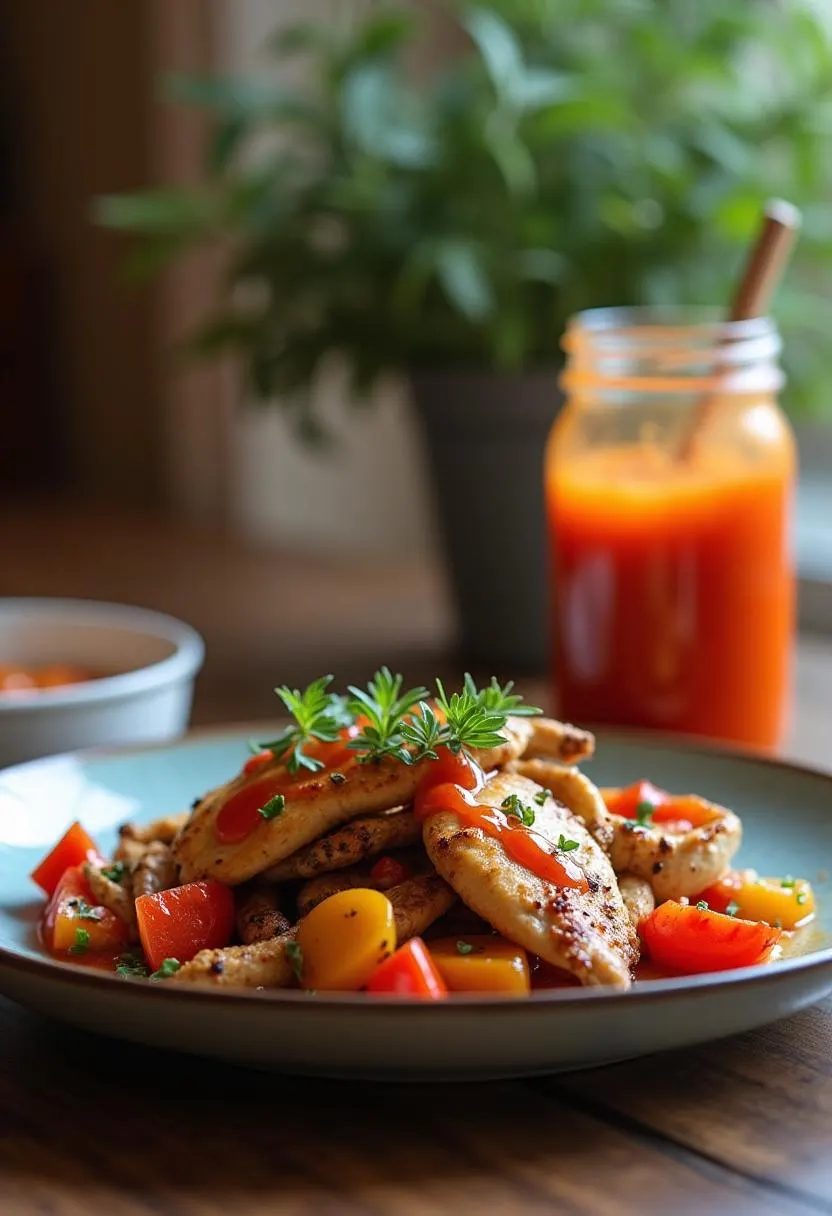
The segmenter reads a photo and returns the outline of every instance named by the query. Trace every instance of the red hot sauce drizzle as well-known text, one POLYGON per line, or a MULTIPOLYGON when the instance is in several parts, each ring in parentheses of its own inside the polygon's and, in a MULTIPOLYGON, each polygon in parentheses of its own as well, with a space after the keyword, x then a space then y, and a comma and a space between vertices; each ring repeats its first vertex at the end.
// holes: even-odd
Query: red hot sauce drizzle
POLYGON ((498 807, 477 803, 475 795, 486 782, 482 769, 464 756, 443 751, 438 761, 429 762, 414 799, 414 813, 419 822, 438 812, 452 812, 467 826, 478 828, 486 835, 499 842, 509 857, 539 877, 560 887, 588 891, 588 881, 582 869, 566 857, 559 856, 553 843, 498 807))
MULTIPOLYGON (((481 768, 466 756, 441 747, 438 760, 423 761, 424 773, 415 795, 414 812, 419 821, 441 811, 452 811, 468 826, 477 828, 500 843, 509 857, 539 877, 558 886, 587 891, 588 883, 583 870, 567 857, 559 855, 553 843, 498 807, 478 804, 474 796, 485 784, 485 776, 481 768)), ((291 775, 282 765, 277 772, 262 776, 242 786, 220 809, 215 822, 215 835, 222 844, 237 844, 246 839, 269 816, 262 813, 271 800, 279 796, 296 801, 315 796, 320 790, 322 778, 334 771, 341 771, 356 764, 357 755, 346 746, 361 730, 360 723, 340 731, 341 739, 332 743, 319 743, 305 750, 325 766, 313 774, 305 770, 291 775)), ((273 760, 273 756, 253 757, 244 767, 244 774, 253 776, 273 760)))
MULTIPOLYGON (((304 767, 293 775, 282 764, 275 771, 249 782, 236 791, 221 808, 217 815, 214 827, 216 838, 223 844, 237 844, 249 837, 259 825, 270 817, 261 813, 278 795, 294 802, 311 798, 320 792, 322 779, 337 771, 342 773, 357 763, 356 753, 348 748, 348 741, 360 733, 361 726, 357 723, 341 730, 339 740, 329 743, 317 742, 304 748, 305 753, 325 765, 314 773, 304 767)), ((242 768, 245 776, 253 776, 275 760, 271 752, 263 752, 251 757, 242 768)))

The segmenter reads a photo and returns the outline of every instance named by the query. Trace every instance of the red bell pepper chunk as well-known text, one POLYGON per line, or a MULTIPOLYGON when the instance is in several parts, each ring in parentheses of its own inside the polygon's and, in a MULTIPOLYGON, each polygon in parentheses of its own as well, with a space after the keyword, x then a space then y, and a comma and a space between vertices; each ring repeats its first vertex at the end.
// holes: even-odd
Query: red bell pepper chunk
POLYGON ((205 879, 153 894, 140 896, 136 901, 136 914, 141 944, 151 969, 157 971, 165 959, 172 958, 184 963, 190 960, 202 949, 220 948, 228 944, 231 938, 234 924, 234 897, 230 888, 213 879, 205 879))
POLYGON ((95 843, 77 820, 67 830, 58 842, 31 873, 30 877, 50 898, 66 870, 80 865, 87 860, 96 860, 101 856, 95 843))
POLYGON ((692 974, 741 968, 764 962, 781 936, 781 931, 766 924, 739 919, 693 905, 683 905, 674 901, 666 901, 641 922, 639 931, 652 960, 660 969, 679 974, 692 974))
POLYGON ((424 943, 420 938, 413 938, 398 949, 375 970, 366 985, 366 990, 371 993, 412 997, 424 1000, 441 1000, 448 996, 447 988, 424 943))
POLYGON ((380 889, 386 890, 403 882, 412 875, 409 868, 397 859, 391 856, 382 856, 374 865, 370 872, 370 876, 378 885, 380 889))

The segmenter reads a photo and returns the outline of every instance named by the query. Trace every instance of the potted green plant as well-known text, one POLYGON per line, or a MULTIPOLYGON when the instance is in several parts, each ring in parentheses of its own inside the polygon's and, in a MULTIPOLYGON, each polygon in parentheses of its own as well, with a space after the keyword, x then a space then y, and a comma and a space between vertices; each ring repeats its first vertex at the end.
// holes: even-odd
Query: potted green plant
POLYGON ((272 75, 171 81, 172 97, 210 111, 212 128, 202 186, 103 199, 97 211, 103 223, 143 235, 137 256, 156 270, 197 242, 218 239, 228 251, 227 291, 192 347, 204 357, 229 347, 241 354, 253 395, 292 411, 302 440, 321 438, 310 390, 327 360, 339 355, 351 366, 350 395, 360 399, 389 371, 408 376, 427 446, 466 651, 499 667, 539 668, 544 658, 545 568, 541 465, 543 444, 558 405, 559 337, 569 314, 586 307, 619 304, 721 301, 767 195, 781 192, 803 207, 807 218, 799 256, 810 277, 794 275, 778 301, 796 372, 792 401, 814 399, 832 305, 812 289, 811 276, 832 247, 828 197, 831 60, 829 27, 817 6, 748 0, 741 6, 621 0, 506 0, 453 9, 466 39, 458 54, 427 81, 413 82, 401 64, 420 25, 414 14, 391 4, 348 26, 306 24, 280 29, 268 47, 273 61, 303 56, 302 85, 288 88, 272 75))

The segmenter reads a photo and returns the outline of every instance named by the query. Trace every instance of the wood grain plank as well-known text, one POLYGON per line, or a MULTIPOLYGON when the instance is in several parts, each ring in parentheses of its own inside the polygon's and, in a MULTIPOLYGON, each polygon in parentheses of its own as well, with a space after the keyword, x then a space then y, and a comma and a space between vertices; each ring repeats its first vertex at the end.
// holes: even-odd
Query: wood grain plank
POLYGON ((400 1213, 404 1216, 435 1216, 452 1211, 487 1211, 495 1216, 552 1211, 610 1216, 620 1213, 791 1213, 807 1211, 691 1154, 620 1129, 520 1083, 467 1086, 374 1086, 281 1078, 111 1042, 57 1026, 1 1002, 0 1033, 3 1042, 0 1100, 0 1209, 25 1216, 106 1212, 119 1216, 179 1213, 206 1216, 233 1211, 297 1213, 400 1213))
POLYGON ((546 1083, 561 1098, 575 1099, 582 1110, 609 1110, 632 1121, 635 1126, 697 1151, 713 1161, 786 1194, 814 1204, 818 1210, 832 1212, 832 1061, 828 1047, 832 1038, 832 1000, 759 1031, 695 1049, 616 1066, 546 1083))

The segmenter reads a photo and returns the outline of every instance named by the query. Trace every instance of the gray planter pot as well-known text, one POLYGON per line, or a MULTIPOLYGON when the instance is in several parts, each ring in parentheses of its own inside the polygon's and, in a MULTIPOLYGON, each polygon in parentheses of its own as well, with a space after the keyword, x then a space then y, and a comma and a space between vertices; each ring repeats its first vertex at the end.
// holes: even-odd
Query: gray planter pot
POLYGON ((547 632, 548 572, 542 463, 547 435, 563 400, 557 384, 558 368, 515 375, 481 371, 415 372, 411 377, 413 398, 424 439, 459 626, 459 648, 465 660, 503 678, 545 671, 548 651, 547 632))

